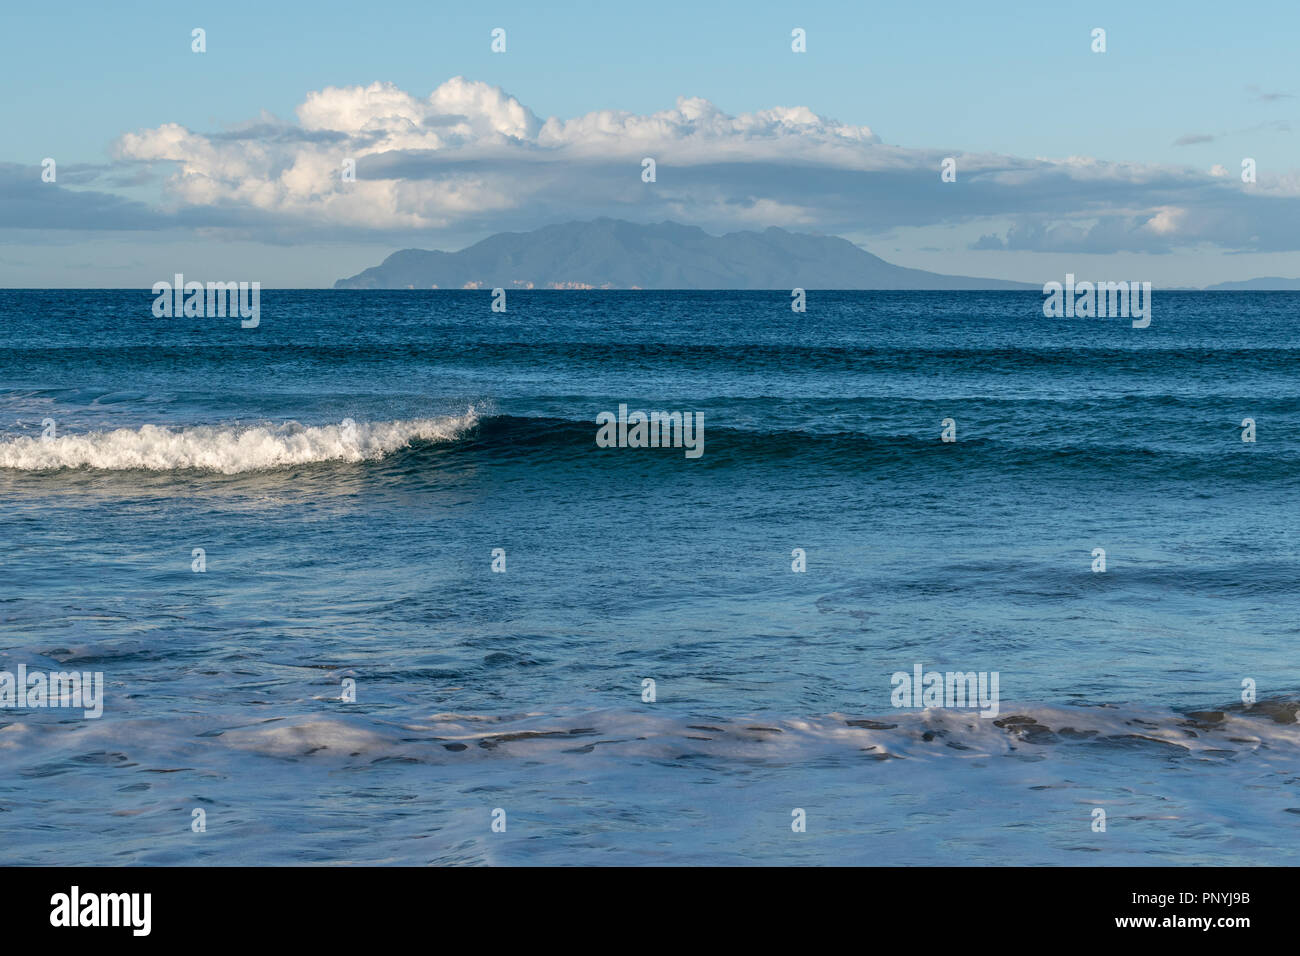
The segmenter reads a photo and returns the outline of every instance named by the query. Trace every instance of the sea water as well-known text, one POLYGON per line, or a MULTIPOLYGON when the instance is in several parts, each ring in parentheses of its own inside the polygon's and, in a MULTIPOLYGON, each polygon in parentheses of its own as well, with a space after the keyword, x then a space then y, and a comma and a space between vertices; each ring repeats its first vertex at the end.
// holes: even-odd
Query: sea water
POLYGON ((103 674, 102 716, 62 707, 0 708, 0 862, 13 864, 454 863, 957 863, 1295 863, 1300 856, 1300 627, 1296 616, 1300 561, 1300 294, 1155 293, 1149 328, 1120 319, 1045 318, 1039 293, 815 292, 801 315, 784 292, 509 292, 506 312, 492 312, 488 292, 263 291, 258 328, 231 318, 154 318, 148 290, 0 292, 0 671, 103 674), (696 415, 706 426, 703 450, 599 446, 597 415, 621 407, 696 415), (894 697, 898 673, 997 674, 998 712, 894 697))

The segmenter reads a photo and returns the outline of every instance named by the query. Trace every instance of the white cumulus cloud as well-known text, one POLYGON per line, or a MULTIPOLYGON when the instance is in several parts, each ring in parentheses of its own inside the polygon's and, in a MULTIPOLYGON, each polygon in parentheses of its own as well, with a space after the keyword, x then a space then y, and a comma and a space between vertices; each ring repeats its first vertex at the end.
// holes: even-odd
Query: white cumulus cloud
POLYGON ((781 224, 830 233, 877 234, 891 229, 984 220, 1018 223, 1004 238, 986 235, 981 247, 1167 251, 1177 243, 1216 242, 1229 247, 1295 248, 1300 185, 1293 173, 1261 171, 1260 182, 1247 187, 1223 171, 1100 161, 1089 157, 1025 158, 886 145, 870 127, 845 124, 802 106, 779 106, 733 116, 700 97, 682 97, 670 108, 647 114, 604 109, 573 118, 540 118, 514 96, 491 84, 454 77, 422 97, 385 82, 309 92, 292 122, 265 115, 228 131, 202 133, 171 123, 122 135, 113 146, 118 163, 164 169, 165 214, 174 222, 202 212, 225 228, 264 229, 305 236, 324 230, 393 233, 450 228, 481 231, 530 228, 550 222, 609 215, 646 221, 671 217, 708 228, 781 224), (957 160, 958 182, 942 183, 939 164, 949 155, 957 160), (642 158, 656 159, 656 182, 642 182, 642 158), (355 165, 355 182, 341 173, 349 160, 355 165))

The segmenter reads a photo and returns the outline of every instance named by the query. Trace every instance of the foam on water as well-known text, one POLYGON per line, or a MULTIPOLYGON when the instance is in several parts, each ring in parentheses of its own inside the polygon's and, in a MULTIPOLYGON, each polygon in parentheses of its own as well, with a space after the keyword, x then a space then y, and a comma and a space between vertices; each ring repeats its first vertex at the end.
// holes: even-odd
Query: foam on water
POLYGON ((111 743, 145 762, 198 747, 292 759, 362 763, 391 759, 440 764, 479 757, 503 759, 576 754, 682 758, 684 754, 800 763, 829 755, 866 755, 873 759, 963 760, 1010 755, 1027 750, 1045 757, 1057 749, 1077 746, 1128 751, 1138 762, 1154 759, 1158 765, 1177 757, 1229 761, 1243 754, 1265 751, 1300 764, 1300 699, 1286 696, 1220 708, 1185 712, 1133 704, 1092 706, 1039 704, 1010 707, 998 718, 981 718, 976 712, 941 708, 905 709, 867 718, 839 713, 802 717, 761 714, 736 718, 694 715, 663 709, 578 709, 559 713, 354 715, 331 712, 234 720, 226 713, 174 723, 133 716, 126 736, 115 722, 67 723, 58 712, 13 713, 0 731, 0 751, 21 762, 71 756, 111 743), (40 743, 25 754, 23 743, 40 743))
POLYGON ((60 435, 49 440, 23 436, 0 440, 0 468, 28 471, 42 471, 71 468, 162 471, 201 470, 232 474, 329 461, 356 462, 380 458, 408 446, 413 441, 448 441, 458 438, 478 422, 472 406, 463 416, 308 426, 293 422, 277 425, 168 427, 153 425, 104 431, 60 435))
POLYGON ((76 862, 93 851, 81 832, 111 834, 118 863, 510 863, 610 862, 960 864, 1077 862, 1099 864, 1295 862, 1295 843, 1277 839, 1300 811, 1293 794, 1300 743, 1296 698, 1286 697, 1188 714, 1149 705, 1008 707, 997 720, 943 709, 881 713, 873 719, 835 714, 805 717, 765 714, 728 719, 657 706, 571 709, 545 713, 350 713, 335 706, 314 714, 256 714, 240 709, 159 717, 138 708, 136 717, 70 722, 51 711, 14 715, 0 723, 0 764, 27 786, 5 795, 9 862, 76 862), (195 808, 205 808, 209 836, 195 840, 189 826, 195 808), (488 832, 494 806, 508 809, 508 833, 488 832), (791 808, 807 811, 808 832, 791 836, 791 808), (79 800, 50 804, 55 786, 84 794, 79 800), (1105 808, 1108 830, 1093 829, 1097 808, 1105 808))
POLYGON ((495 716, 448 714, 401 722, 325 717, 279 719, 223 733, 222 745, 280 757, 393 758, 447 763, 447 751, 522 757, 603 751, 650 756, 696 754, 801 761, 828 754, 864 753, 875 759, 960 759, 1011 754, 1028 746, 1032 751, 1070 744, 1147 748, 1161 760, 1177 755, 1224 758, 1261 749, 1278 751, 1294 760, 1300 753, 1300 725, 1296 724, 1297 702, 1281 699, 1263 701, 1251 708, 1236 707, 1184 714, 1160 708, 1049 706, 1018 707, 995 719, 942 708, 899 712, 871 719, 835 714, 813 717, 722 719, 606 709, 569 715, 495 716))

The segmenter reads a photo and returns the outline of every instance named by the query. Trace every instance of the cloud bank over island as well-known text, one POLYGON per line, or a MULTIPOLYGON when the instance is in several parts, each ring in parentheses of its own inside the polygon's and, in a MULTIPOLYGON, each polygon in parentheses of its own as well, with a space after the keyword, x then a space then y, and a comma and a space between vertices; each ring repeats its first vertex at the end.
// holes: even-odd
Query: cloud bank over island
POLYGON ((111 163, 68 170, 57 185, 44 184, 30 166, 0 167, 0 188, 7 196, 0 228, 128 230, 195 230, 206 236, 294 243, 346 238, 403 243, 448 229, 461 235, 536 228, 549 223, 609 216, 651 223, 671 219, 717 231, 775 226, 825 234, 882 235, 901 228, 965 225, 979 228, 971 249, 1092 253, 1162 253, 1194 248, 1236 252, 1286 252, 1300 249, 1300 175, 1261 167, 1253 184, 1222 164, 1211 170, 1152 164, 965 153, 955 146, 918 148, 887 144, 871 127, 844 124, 799 105, 732 115, 700 97, 680 97, 674 106, 647 115, 605 109, 573 118, 541 117, 500 87, 457 76, 422 97, 386 82, 309 92, 290 121, 265 114, 220 132, 202 132, 171 123, 124 133, 110 146, 111 163), (940 166, 948 156, 956 160, 956 182, 941 182, 940 166), (655 159, 655 182, 642 181, 642 162, 655 159), (347 160, 355 164, 354 182, 342 171, 347 160))

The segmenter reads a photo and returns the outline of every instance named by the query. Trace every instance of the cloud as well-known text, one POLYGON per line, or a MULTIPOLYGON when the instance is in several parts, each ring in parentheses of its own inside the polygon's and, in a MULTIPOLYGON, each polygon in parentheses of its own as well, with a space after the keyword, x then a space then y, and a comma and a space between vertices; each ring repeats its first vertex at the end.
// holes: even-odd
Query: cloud
POLYGON ((1262 102, 1273 102, 1295 98, 1293 94, 1282 92, 1266 92, 1256 85, 1249 85, 1246 88, 1254 100, 1262 102))
MULTIPOLYGON (((1189 207, 1170 205, 1128 215, 1118 214, 1101 216, 1091 221, 1078 219, 1057 220, 1041 215, 1022 215, 1006 232, 1005 237, 987 233, 969 245, 970 249, 1070 253, 1109 254, 1119 252, 1162 254, 1209 243, 1236 250, 1295 251, 1298 245, 1293 224, 1286 223, 1285 214, 1262 216, 1249 203, 1240 205, 1228 203, 1189 207)), ((1293 199, 1285 208, 1293 215, 1300 210, 1293 199)))
MULTIPOLYGON (((421 98, 386 82, 310 92, 290 122, 264 113, 228 130, 204 133, 173 123, 123 134, 113 145, 114 165, 98 174, 100 185, 163 177, 154 207, 100 193, 69 191, 68 203, 81 199, 103 227, 134 221, 285 242, 343 238, 411 242, 413 236, 482 234, 604 215, 649 222, 675 218, 710 230, 775 225, 833 234, 880 235, 897 228, 1012 221, 1006 235, 985 234, 975 248, 1169 251, 1182 245, 1215 244, 1237 249, 1294 249, 1300 246, 1300 181, 1264 168, 1256 185, 1185 167, 1107 162, 1086 157, 1028 158, 887 145, 870 127, 845 124, 798 105, 731 115, 701 97, 682 97, 670 108, 646 115, 606 109, 570 119, 541 118, 500 87, 456 76, 421 98), (956 158, 957 183, 942 182, 940 164, 948 156, 956 158), (643 182, 643 158, 655 159, 655 182, 643 182), (355 182, 342 175, 346 160, 355 164, 355 182)), ((21 217, 28 227, 41 225, 38 207, 21 217)))
POLYGON ((1172 145, 1177 147, 1218 141, 1229 137, 1245 135, 1264 131, 1285 132, 1290 132, 1291 128, 1290 124, 1284 120, 1272 120, 1259 123, 1250 127, 1234 131, 1214 134, 1187 134, 1176 139, 1172 145))
POLYGON ((102 173, 101 167, 69 165, 57 167, 57 181, 52 183, 42 181, 42 167, 0 163, 0 228, 30 228, 92 230, 145 230, 159 228, 164 219, 145 204, 108 192, 85 188, 71 190, 68 185, 86 186, 97 181, 102 173))
MULTIPOLYGON (((177 170, 167 183, 168 198, 179 206, 243 206, 301 222, 390 230, 444 228, 467 218, 504 216, 526 207, 569 206, 567 219, 584 201, 626 206, 636 201, 643 157, 650 153, 660 162, 696 168, 705 163, 855 164, 855 149, 880 142, 870 129, 824 120, 805 108, 778 108, 732 117, 700 98, 680 98, 675 108, 645 116, 608 109, 570 120, 541 119, 499 88, 457 77, 420 99, 388 83, 313 91, 297 111, 298 124, 282 123, 269 116, 221 135, 203 135, 173 123, 121 136, 114 146, 115 157, 126 162, 175 164, 177 170), (345 159, 356 163, 356 182, 345 182, 340 174, 345 159)), ((737 218, 754 218, 756 208, 793 223, 808 220, 798 205, 776 195, 732 196, 737 218)), ((704 205, 715 205, 719 197, 704 196, 704 205)))

